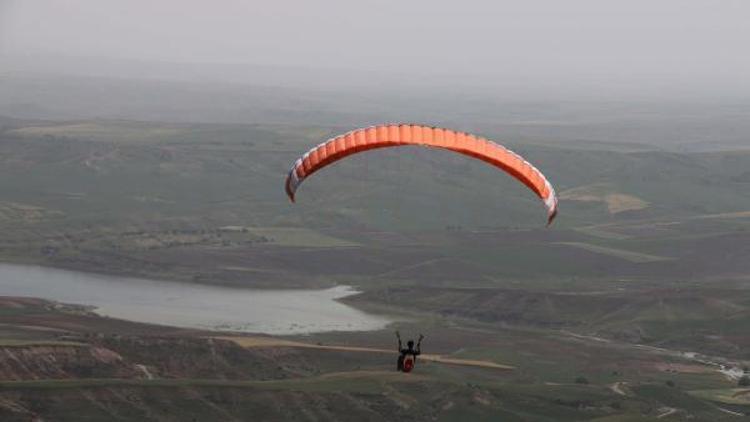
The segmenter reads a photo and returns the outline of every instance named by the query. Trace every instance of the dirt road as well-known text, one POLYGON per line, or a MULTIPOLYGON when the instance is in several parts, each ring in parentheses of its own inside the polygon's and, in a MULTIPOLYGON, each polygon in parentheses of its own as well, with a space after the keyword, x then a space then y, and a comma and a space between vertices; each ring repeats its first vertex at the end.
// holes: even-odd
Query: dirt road
MULTIPOLYGON (((376 353, 395 354, 395 350, 363 347, 328 345, 323 345, 300 342, 270 337, 233 336, 229 337, 215 337, 218 339, 232 341, 245 348, 282 347, 304 348, 337 351, 376 353)), ((418 357, 422 360, 445 364, 478 367, 501 370, 510 370, 514 369, 512 366, 504 365, 488 361, 465 359, 460 359, 449 357, 443 355, 427 354, 423 354, 418 357)))

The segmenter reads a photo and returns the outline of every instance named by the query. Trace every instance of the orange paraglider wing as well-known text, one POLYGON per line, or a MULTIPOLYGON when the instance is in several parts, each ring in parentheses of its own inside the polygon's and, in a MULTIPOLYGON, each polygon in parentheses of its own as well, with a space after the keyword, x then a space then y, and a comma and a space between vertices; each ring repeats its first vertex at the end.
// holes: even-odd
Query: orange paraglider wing
POLYGON ((441 148, 479 159, 503 170, 527 186, 543 201, 547 209, 549 225, 557 214, 558 199, 552 185, 540 171, 517 154, 492 141, 466 133, 447 129, 409 124, 399 125, 382 125, 359 129, 335 137, 313 148, 296 160, 287 177, 285 187, 288 197, 294 202, 296 190, 303 181, 315 172, 334 162, 353 154, 374 149, 407 145, 414 145, 441 148))

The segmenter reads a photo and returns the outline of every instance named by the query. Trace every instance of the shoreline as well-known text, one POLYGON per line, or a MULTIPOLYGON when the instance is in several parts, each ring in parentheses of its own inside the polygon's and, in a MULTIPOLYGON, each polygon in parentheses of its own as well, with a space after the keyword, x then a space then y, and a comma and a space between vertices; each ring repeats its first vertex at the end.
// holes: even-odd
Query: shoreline
MULTIPOLYGON (((320 283, 316 280, 312 283, 298 283, 294 281, 273 285, 267 282, 261 282, 243 283, 218 277, 209 282, 207 277, 187 277, 189 268, 183 268, 187 271, 183 277, 181 271, 161 271, 157 272, 126 270, 119 270, 113 267, 98 267, 83 265, 67 265, 47 260, 28 259, 10 260, 3 256, 0 260, 0 265, 35 267, 43 269, 54 270, 113 278, 128 279, 142 279, 162 282, 179 283, 184 283, 203 286, 221 287, 243 289, 272 290, 290 290, 307 289, 314 290, 332 288, 342 285, 335 282, 320 283)), ((354 286, 359 290, 359 286, 354 286)))
POLYGON ((342 300, 360 293, 355 287, 341 284, 332 287, 295 289, 259 289, 248 287, 203 284, 172 280, 168 281, 96 274, 44 266, 1 263, 0 273, 4 276, 0 283, 6 296, 37 298, 66 306, 70 304, 80 312, 91 312, 102 317, 142 323, 226 333, 252 333, 276 335, 305 335, 328 332, 381 330, 397 320, 390 315, 362 310, 342 300))

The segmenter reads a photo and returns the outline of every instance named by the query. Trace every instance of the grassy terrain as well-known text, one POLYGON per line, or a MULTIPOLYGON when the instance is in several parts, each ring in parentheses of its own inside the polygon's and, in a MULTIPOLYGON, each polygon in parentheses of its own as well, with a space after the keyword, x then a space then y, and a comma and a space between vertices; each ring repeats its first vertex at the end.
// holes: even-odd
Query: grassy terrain
MULTIPOLYGON (((673 356, 541 330, 506 329, 496 325, 425 316, 423 320, 402 323, 399 327, 405 334, 426 329, 428 350, 460 358, 487 359, 518 364, 512 371, 420 360, 415 372, 405 376, 393 370, 395 356, 361 347, 352 349, 348 344, 383 346, 394 341, 390 330, 370 333, 332 333, 288 339, 257 337, 207 338, 204 333, 127 323, 56 309, 44 301, 6 298, 3 303, 18 310, 15 316, 0 317, 3 327, 24 316, 37 341, 0 347, 0 413, 5 421, 54 416, 55 420, 110 419, 168 421, 192 417, 242 420, 249 417, 276 420, 292 418, 336 420, 354 414, 366 420, 458 420, 469 416, 478 420, 650 420, 673 408, 677 416, 700 420, 719 420, 729 414, 717 407, 717 398, 732 385, 716 371, 673 356), (20 378, 22 369, 34 366, 47 376, 34 379, 20 378), (56 339, 77 337, 79 344, 71 345, 56 339), (677 369, 664 370, 663 364, 677 369)), ((719 403, 737 413, 750 411, 746 403, 719 403)))
POLYGON ((312 145, 346 128, 297 125, 257 125, 135 122, 106 120, 61 122, 3 119, 0 176, 0 260, 146 277, 261 287, 324 286, 339 283, 356 284, 376 297, 403 286, 421 291, 387 300, 400 306, 467 315, 484 320, 520 322, 584 330, 588 333, 744 356, 745 337, 732 327, 742 327, 750 299, 742 283, 750 271, 750 221, 747 217, 750 201, 744 174, 750 163, 750 154, 744 151, 690 152, 586 144, 549 142, 508 143, 545 171, 561 193, 560 217, 550 229, 543 228, 544 212, 537 200, 514 180, 481 163, 445 152, 406 148, 358 155, 317 174, 300 189, 298 204, 290 205, 282 190, 284 175, 292 159, 312 145), (719 331, 723 341, 703 343, 711 331, 719 331), (466 298, 474 294, 485 294, 485 304, 466 298), (512 307, 500 306, 503 294, 515 302, 512 307), (485 290, 457 293, 456 288, 485 290))
MULTIPOLYGON (((142 277, 267 288, 355 285, 365 293, 344 301, 365 310, 406 316, 396 329, 427 335, 427 352, 449 358, 492 362, 514 367, 512 372, 423 361, 412 378, 395 375, 392 356, 356 348, 392 349, 392 331, 316 334, 252 348, 208 340, 207 334, 99 318, 80 310, 27 299, 0 299, 0 405, 2 420, 27 420, 32 416, 56 415, 59 420, 76 420, 82 410, 93 420, 242 420, 247 418, 333 420, 347 414, 362 420, 653 420, 660 419, 728 420, 750 411, 734 380, 719 372, 720 366, 740 367, 750 362, 750 289, 746 288, 750 269, 750 153, 742 148, 710 150, 693 134, 676 133, 624 111, 628 125, 597 109, 585 118, 552 110, 491 115, 466 111, 466 128, 506 143, 544 171, 561 193, 560 216, 551 228, 544 228, 544 209, 535 197, 515 181, 480 162, 444 152, 413 148, 383 150, 355 156, 306 180, 293 206, 282 191, 285 174, 294 159, 310 147, 372 115, 388 118, 390 112, 337 109, 333 101, 320 100, 312 114, 305 98, 291 107, 267 91, 258 94, 249 112, 260 124, 240 124, 236 114, 223 124, 168 118, 170 111, 137 121, 121 118, 142 105, 137 99, 116 118, 49 120, 0 119, 0 261, 142 277), (649 147, 649 137, 663 134, 701 144, 693 148, 649 147), (264 98, 285 112, 273 113, 254 105, 264 98), (301 342, 319 347, 296 347, 301 342)), ((69 101, 71 114, 87 108, 86 87, 69 101)), ((27 95, 49 100, 50 116, 59 116, 52 93, 31 89, 27 95)), ((116 114, 118 107, 102 104, 102 116, 116 114)), ((441 113, 438 105, 414 119, 441 113)))
POLYGON ((670 258, 646 254, 625 250, 606 247, 587 243, 577 242, 561 242, 557 244, 563 245, 577 247, 587 251, 601 254, 616 257, 635 263, 648 263, 669 260, 670 258))

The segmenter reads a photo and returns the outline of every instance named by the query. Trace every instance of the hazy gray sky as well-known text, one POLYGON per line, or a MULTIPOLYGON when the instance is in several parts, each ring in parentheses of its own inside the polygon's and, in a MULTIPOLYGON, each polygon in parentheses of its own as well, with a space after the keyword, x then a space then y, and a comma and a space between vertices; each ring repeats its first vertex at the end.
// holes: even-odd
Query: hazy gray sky
POLYGON ((349 0, 287 1, 223 0, 217 1, 163 0, 0 0, 0 51, 13 55, 61 54, 67 55, 206 63, 244 63, 343 68, 422 75, 454 75, 484 79, 523 78, 527 80, 584 80, 588 78, 620 81, 657 80, 747 88, 750 62, 750 1, 746 0, 423 0, 349 0))

